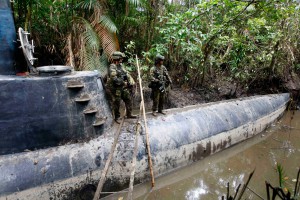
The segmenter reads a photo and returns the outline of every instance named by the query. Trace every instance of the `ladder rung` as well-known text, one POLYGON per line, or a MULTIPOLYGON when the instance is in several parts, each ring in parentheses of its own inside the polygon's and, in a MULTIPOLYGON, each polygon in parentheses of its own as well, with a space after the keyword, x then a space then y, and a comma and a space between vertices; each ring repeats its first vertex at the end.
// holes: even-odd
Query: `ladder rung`
POLYGON ((108 174, 105 176, 111 176, 109 177, 114 176, 130 176, 132 174, 108 174))
POLYGON ((119 141, 135 141, 135 139, 119 139, 119 141))
POLYGON ((125 131, 120 134, 121 139, 123 137, 127 137, 125 136, 130 137, 134 136, 135 137, 134 133, 130 132, 126 131, 128 130, 123 130, 125 131))
POLYGON ((129 191, 119 191, 117 192, 101 192, 101 194, 110 194, 123 193, 127 193, 129 191))
POLYGON ((113 160, 110 162, 132 162, 132 160, 113 160))
MULTIPOLYGON (((134 149, 121 149, 117 150, 119 152, 115 153, 119 155, 121 154, 127 152, 134 151, 134 149)), ((121 155, 121 156, 122 156, 123 155, 121 155)))

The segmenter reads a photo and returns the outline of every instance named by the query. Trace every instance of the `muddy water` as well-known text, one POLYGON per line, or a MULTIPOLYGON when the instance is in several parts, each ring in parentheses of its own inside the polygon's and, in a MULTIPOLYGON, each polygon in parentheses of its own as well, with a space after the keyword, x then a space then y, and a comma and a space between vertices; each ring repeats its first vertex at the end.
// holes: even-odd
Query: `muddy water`
MULTIPOLYGON (((280 121, 272 125, 268 130, 257 136, 217 154, 204 159, 192 165, 176 171, 162 177, 156 179, 155 187, 150 191, 150 183, 141 184, 134 188, 134 198, 140 200, 144 199, 151 200, 164 199, 162 200, 185 199, 191 200, 198 199, 204 200, 221 199, 222 195, 226 196, 226 186, 229 181, 230 184, 230 194, 233 196, 235 190, 239 184, 245 183, 250 173, 255 169, 255 172, 250 182, 249 187, 253 192, 247 189, 243 199, 266 199, 265 180, 269 181, 274 186, 279 186, 278 177, 276 170, 276 163, 280 163, 284 169, 287 187, 293 189, 295 183, 293 182, 296 178, 298 169, 300 165, 300 111, 294 112, 287 112, 280 121)), ((122 196, 120 194, 113 197, 115 199, 122 196)))

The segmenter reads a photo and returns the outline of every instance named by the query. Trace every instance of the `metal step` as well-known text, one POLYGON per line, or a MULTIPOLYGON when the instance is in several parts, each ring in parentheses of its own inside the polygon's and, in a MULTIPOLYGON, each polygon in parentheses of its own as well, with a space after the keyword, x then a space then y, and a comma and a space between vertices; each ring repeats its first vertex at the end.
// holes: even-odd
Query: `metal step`
POLYGON ((75 98, 75 102, 79 103, 83 103, 87 102, 91 100, 88 94, 85 94, 80 97, 78 98, 75 98))
POLYGON ((80 89, 84 87, 84 84, 80 81, 75 80, 71 80, 67 82, 67 88, 70 89, 80 89))
POLYGON ((97 108, 91 107, 86 109, 82 112, 85 114, 94 114, 99 110, 95 109, 97 108))
POLYGON ((94 127, 103 125, 106 121, 107 117, 103 118, 96 118, 96 119, 93 124, 94 127))

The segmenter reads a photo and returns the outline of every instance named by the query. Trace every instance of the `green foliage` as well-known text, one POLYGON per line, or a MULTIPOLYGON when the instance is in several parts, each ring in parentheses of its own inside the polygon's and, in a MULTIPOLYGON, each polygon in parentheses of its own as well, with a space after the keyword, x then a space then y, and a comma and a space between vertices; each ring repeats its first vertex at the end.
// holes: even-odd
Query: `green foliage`
POLYGON ((246 83, 254 79, 280 75, 288 65, 294 66, 293 62, 296 62, 295 54, 293 59, 285 59, 292 55, 297 48, 299 29, 299 9, 296 9, 297 3, 286 1, 250 1, 246 2, 240 1, 226 1, 214 0, 212 1, 202 1, 194 7, 189 9, 183 13, 169 14, 160 17, 160 25, 157 29, 160 35, 159 39, 152 47, 149 51, 150 53, 157 52, 167 55, 171 66, 177 69, 179 73, 186 72, 186 75, 183 81, 188 81, 190 85, 195 86, 202 84, 207 76, 213 76, 212 72, 222 71, 220 66, 225 64, 227 70, 232 78, 246 83))
POLYGON ((154 56, 158 53, 166 55, 166 64, 171 72, 173 71, 179 84, 187 84, 193 87, 205 84, 207 80, 218 75, 226 74, 227 79, 239 81, 246 88, 258 79, 266 80, 276 77, 284 76, 288 71, 300 69, 300 30, 299 26, 300 12, 300 5, 295 1, 282 0, 274 1, 250 1, 214 0, 206 1, 202 0, 171 2, 164 0, 158 1, 132 0, 128 1, 102 0, 61 0, 57 1, 47 0, 15 0, 14 10, 17 26, 26 27, 31 33, 37 45, 46 47, 47 51, 58 54, 64 51, 64 59, 68 64, 73 59, 77 69, 100 69, 104 72, 104 62, 114 49, 119 49, 126 52, 128 59, 128 69, 135 72, 135 54, 141 56, 141 68, 145 73, 153 63, 154 56))
POLYGON ((105 1, 95 0, 71 0, 73 1, 63 0, 56 1, 48 0, 16 0, 13 6, 15 11, 15 16, 18 26, 24 27, 32 33, 33 38, 36 42, 36 46, 42 47, 46 47, 44 51, 48 54, 54 53, 58 58, 63 52, 65 57, 64 61, 60 59, 61 64, 66 64, 74 66, 78 70, 91 70, 98 69, 103 72, 107 72, 106 67, 107 62, 103 62, 103 58, 107 60, 112 51, 116 50, 117 46, 117 40, 114 35, 118 30, 109 16, 105 15, 105 1))
MULTIPOLYGON (((136 46, 135 42, 131 41, 130 41, 126 44, 125 49, 125 53, 128 59, 127 60, 126 68, 128 71, 135 72, 136 72, 137 75, 137 65, 136 54, 137 56, 136 50, 136 46)), ((142 55, 144 56, 140 59, 139 57, 138 59, 140 70, 141 76, 145 78, 142 80, 147 80, 148 73, 149 67, 147 60, 147 57, 149 57, 145 54, 142 55)))
POLYGON ((284 177, 284 173, 283 166, 281 164, 277 163, 276 167, 277 169, 279 180, 279 187, 283 188, 281 187, 283 187, 285 182, 284 177))
MULTIPOLYGON (((281 199, 298 199, 299 195, 299 186, 297 185, 299 180, 300 169, 299 168, 298 173, 294 190, 293 195, 291 191, 292 191, 289 187, 292 185, 285 180, 287 180, 289 179, 286 175, 284 171, 284 169, 282 165, 278 163, 276 165, 276 169, 278 174, 278 178, 279 186, 280 187, 276 188, 271 187, 273 191, 273 195, 277 193, 279 193, 279 191, 282 191, 283 198, 281 199)), ((270 195, 271 194, 267 195, 270 196, 270 195)))
POLYGON ((133 72, 131 71, 136 71, 136 58, 135 53, 136 47, 134 42, 133 41, 129 41, 125 47, 125 55, 126 55, 128 59, 127 58, 127 63, 126 68, 127 70, 133 72))

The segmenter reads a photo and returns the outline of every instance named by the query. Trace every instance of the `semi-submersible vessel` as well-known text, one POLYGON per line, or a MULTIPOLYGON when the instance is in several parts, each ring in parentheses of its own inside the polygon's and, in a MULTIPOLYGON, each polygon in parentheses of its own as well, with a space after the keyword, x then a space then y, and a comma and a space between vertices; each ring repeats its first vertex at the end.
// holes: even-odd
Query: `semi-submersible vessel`
MULTIPOLYGON (((89 185, 96 186, 103 170, 111 148, 116 130, 109 104, 106 98, 103 82, 100 73, 93 71, 74 71, 70 66, 42 66, 34 68, 29 64, 34 60, 32 53, 33 44, 28 41, 27 32, 20 28, 16 29, 14 23, 9 0, 0 0, 0 7, 0 148, 0 199, 68 199, 68 195, 74 191, 89 185), (25 66, 18 66, 14 56, 17 48, 18 38, 22 42, 21 46, 27 60, 28 65, 35 72, 26 76, 17 76, 17 69, 25 66)), ((147 122, 154 174, 157 177, 180 167, 185 166, 231 146, 255 135, 262 131, 283 114, 289 99, 289 94, 275 94, 238 99, 172 109, 167 110, 167 115, 154 117, 148 116, 147 122)), ((119 160, 111 164, 111 168, 104 185, 104 190, 110 191, 128 184, 130 165, 124 161, 132 157, 131 152, 127 148, 133 148, 135 133, 136 120, 126 119, 121 129, 120 141, 117 145, 118 150, 115 156, 119 160)), ((149 170, 145 145, 145 127, 142 127, 139 135, 135 177, 135 183, 149 180, 149 170)))

